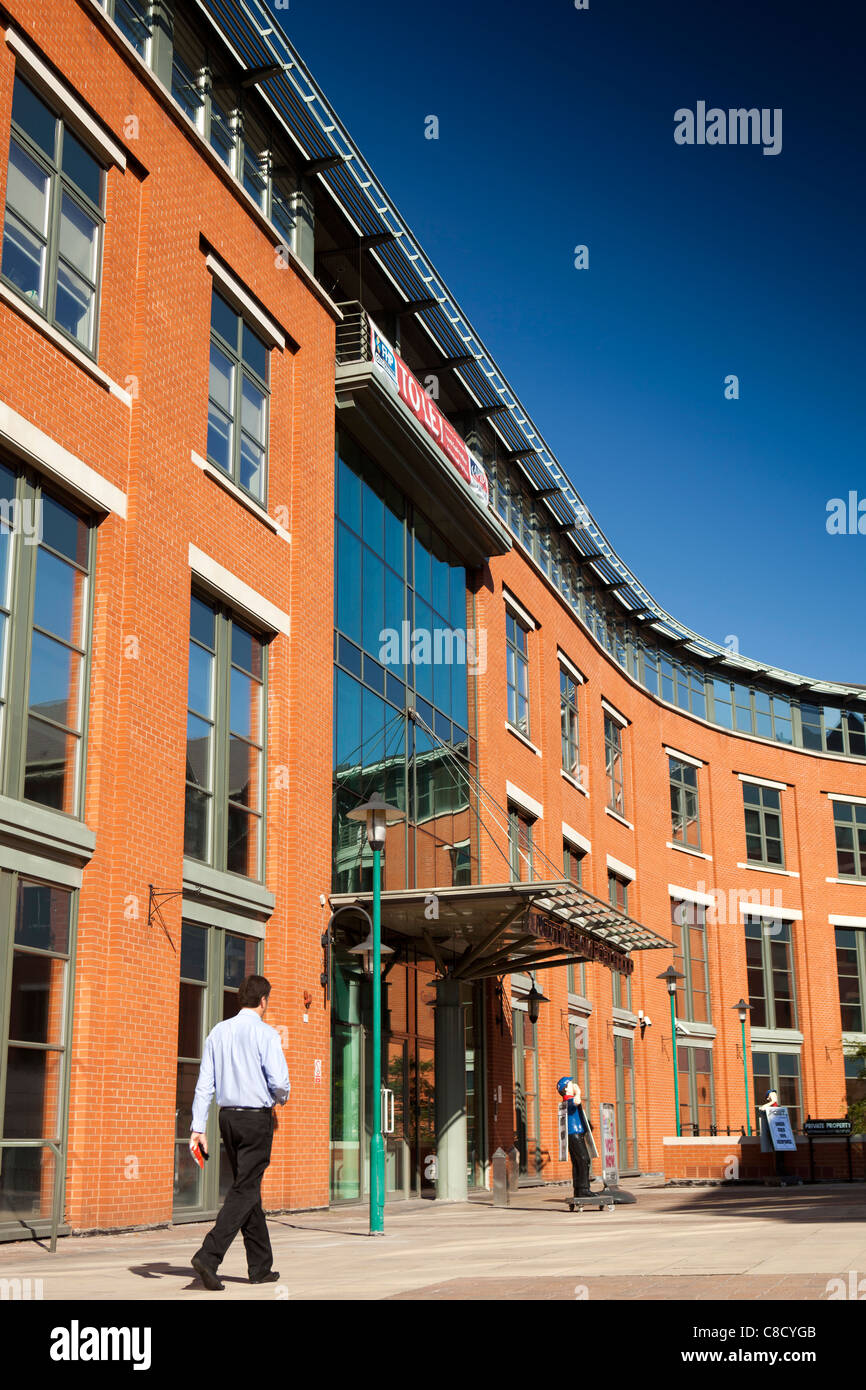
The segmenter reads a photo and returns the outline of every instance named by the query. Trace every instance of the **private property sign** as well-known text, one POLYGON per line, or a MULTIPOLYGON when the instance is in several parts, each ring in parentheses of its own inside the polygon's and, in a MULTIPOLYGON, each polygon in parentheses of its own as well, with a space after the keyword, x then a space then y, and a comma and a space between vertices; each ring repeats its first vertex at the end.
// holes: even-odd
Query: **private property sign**
POLYGON ((473 489, 485 505, 489 505, 489 487, 486 473, 482 465, 471 453, 461 438, 389 343, 370 320, 372 360, 375 366, 394 386, 400 398, 453 466, 473 489))

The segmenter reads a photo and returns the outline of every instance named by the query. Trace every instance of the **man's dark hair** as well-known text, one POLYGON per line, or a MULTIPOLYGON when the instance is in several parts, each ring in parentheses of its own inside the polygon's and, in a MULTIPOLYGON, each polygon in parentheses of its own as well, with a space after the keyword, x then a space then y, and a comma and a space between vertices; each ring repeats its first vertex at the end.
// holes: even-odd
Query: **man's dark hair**
POLYGON ((267 998, 271 990, 271 984, 264 976, 252 974, 246 977, 242 982, 239 989, 238 998, 239 1008, 257 1008, 262 998, 267 998))

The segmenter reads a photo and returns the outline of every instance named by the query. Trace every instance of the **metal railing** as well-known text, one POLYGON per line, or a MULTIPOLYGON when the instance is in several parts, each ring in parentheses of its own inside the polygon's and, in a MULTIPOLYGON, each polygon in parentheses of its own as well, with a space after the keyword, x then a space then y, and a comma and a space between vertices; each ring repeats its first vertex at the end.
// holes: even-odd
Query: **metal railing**
POLYGON ((338 365, 371 361, 373 357, 371 351, 369 322, 365 311, 359 301, 350 301, 338 305, 344 316, 343 321, 338 323, 336 329, 336 360, 338 365))

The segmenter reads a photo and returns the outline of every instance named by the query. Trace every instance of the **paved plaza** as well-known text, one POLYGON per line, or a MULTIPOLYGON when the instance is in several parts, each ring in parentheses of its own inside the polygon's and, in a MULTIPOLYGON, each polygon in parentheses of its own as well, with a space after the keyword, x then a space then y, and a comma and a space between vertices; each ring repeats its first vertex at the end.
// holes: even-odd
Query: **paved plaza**
POLYGON ((208 1226, 184 1225, 132 1234, 61 1238, 53 1256, 42 1243, 18 1242, 0 1245, 0 1279, 39 1279, 44 1300, 132 1300, 243 1301, 388 1299, 409 1300, 821 1300, 843 1287, 848 1298, 861 1280, 860 1297, 866 1297, 866 1185, 781 1188, 664 1187, 660 1179, 644 1178, 624 1183, 638 1198, 636 1205, 570 1215, 566 1208, 567 1186, 521 1189, 510 1209, 494 1208, 489 1196, 451 1205, 420 1201, 386 1208, 386 1236, 369 1238, 364 1206, 274 1216, 268 1220, 280 1282, 266 1287, 248 1284, 242 1243, 238 1237, 221 1269, 225 1292, 206 1293, 188 1263, 208 1226))

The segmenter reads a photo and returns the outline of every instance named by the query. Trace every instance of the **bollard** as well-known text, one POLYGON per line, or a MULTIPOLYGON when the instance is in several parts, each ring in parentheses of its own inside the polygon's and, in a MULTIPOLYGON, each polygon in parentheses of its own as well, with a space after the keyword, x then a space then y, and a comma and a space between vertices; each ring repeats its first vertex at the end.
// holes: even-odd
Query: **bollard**
POLYGON ((516 1145, 509 1151, 508 1158, 508 1178, 509 1200, 517 1195, 518 1189, 518 1183, 520 1168, 520 1152, 516 1145))
POLYGON ((508 1179, 508 1156, 500 1146, 493 1154, 493 1206, 509 1206, 510 1193, 508 1179))

